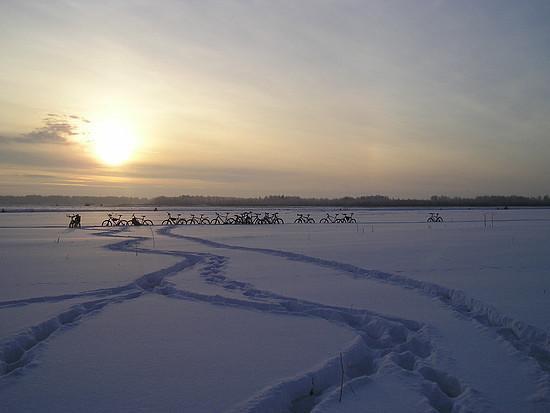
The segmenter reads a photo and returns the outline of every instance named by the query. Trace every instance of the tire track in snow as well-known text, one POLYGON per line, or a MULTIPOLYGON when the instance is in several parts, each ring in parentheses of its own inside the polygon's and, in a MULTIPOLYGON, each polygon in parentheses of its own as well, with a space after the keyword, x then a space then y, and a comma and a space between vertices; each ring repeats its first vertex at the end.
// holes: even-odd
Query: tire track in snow
POLYGON ((108 305, 135 299, 147 292, 151 292, 158 286, 162 284, 165 278, 180 272, 205 259, 202 255, 182 252, 156 251, 143 248, 137 248, 137 244, 149 238, 137 236, 119 237, 121 230, 116 229, 92 234, 98 236, 113 237, 122 240, 103 247, 114 251, 127 252, 137 252, 149 254, 169 255, 182 258, 176 264, 142 275, 132 282, 125 285, 56 296, 45 296, 0 302, 0 309, 28 305, 37 303, 58 302, 71 299, 90 297, 108 297, 73 305, 67 310, 14 336, 0 340, 0 377, 8 375, 28 365, 33 359, 34 353, 38 346, 55 333, 70 326, 74 326, 80 322, 87 316, 98 312, 108 305))
POLYGON ((489 331, 494 331, 501 339, 510 344, 520 353, 535 361, 539 370, 537 380, 537 388, 533 399, 542 403, 550 403, 550 337, 545 331, 503 314, 493 307, 473 298, 467 296, 463 291, 452 289, 432 283, 422 281, 403 276, 375 270, 370 270, 353 265, 292 252, 266 248, 247 247, 227 244, 196 237, 171 233, 174 228, 168 228, 159 229, 158 233, 175 238, 183 239, 218 249, 224 249, 242 251, 269 255, 293 261, 297 261, 332 269, 343 272, 354 278, 363 278, 395 285, 403 288, 415 290, 423 294, 436 298, 451 310, 470 320, 480 324, 489 331))
POLYGON ((127 301, 141 296, 142 292, 136 291, 127 294, 105 299, 96 300, 74 305, 67 310, 12 337, 0 342, 0 378, 28 365, 31 363, 34 357, 34 352, 40 344, 46 340, 53 334, 65 327, 74 326, 86 316, 101 310, 107 305, 127 301))
POLYGON ((49 296, 30 297, 21 299, 0 301, 0 308, 15 307, 38 303, 56 302, 90 296, 100 297, 107 296, 111 296, 127 292, 137 288, 148 290, 152 289, 157 285, 167 276, 181 271, 191 266, 204 259, 200 254, 180 252, 181 251, 160 251, 136 247, 139 243, 147 240, 150 238, 139 236, 120 236, 119 234, 127 229, 124 228, 120 229, 113 229, 102 232, 94 232, 92 235, 103 237, 109 237, 121 240, 101 247, 116 252, 139 253, 145 254, 166 255, 181 258, 181 260, 174 265, 155 271, 146 274, 127 284, 115 287, 105 288, 83 291, 83 292, 49 296))
MULTIPOLYGON (((239 290, 245 298, 241 299, 225 296, 205 294, 176 288, 168 281, 166 286, 157 288, 158 292, 170 298, 188 300, 226 307, 290 316, 308 317, 322 319, 352 329, 359 337, 342 352, 346 373, 346 387, 352 389, 351 381, 365 377, 374 377, 384 365, 392 364, 418 381, 419 395, 435 412, 448 413, 454 409, 472 405, 481 406, 487 404, 476 392, 455 377, 432 366, 433 346, 425 325, 414 321, 384 316, 366 309, 351 309, 304 300, 256 289, 250 284, 232 280, 223 275, 223 264, 228 258, 213 256, 201 272, 201 277, 208 277, 209 281, 231 291, 239 290)), ((330 359, 314 370, 267 388, 239 406, 235 407, 234 411, 245 412, 288 411, 302 413, 311 411, 318 402, 331 395, 339 385, 340 358, 330 359)))
MULTIPOLYGON (((68 311, 31 329, 38 334, 12 340, 25 351, 7 346, 8 351, 0 352, 0 372, 9 370, 6 374, 25 366, 32 358, 32 350, 56 331, 64 326, 77 323, 85 316, 101 309, 108 304, 136 298, 145 293, 159 293, 170 298, 199 301, 211 304, 285 315, 315 317, 345 325, 355 330, 361 336, 343 353, 348 374, 346 388, 351 387, 352 379, 374 375, 384 363, 392 363, 416 376, 422 386, 424 395, 430 406, 439 413, 468 410, 467 406, 478 406, 470 411, 478 411, 485 404, 474 391, 454 377, 429 365, 432 351, 428 333, 418 323, 386 317, 364 310, 354 310, 305 301, 254 288, 252 284, 231 280, 222 273, 227 258, 219 255, 145 249, 136 246, 149 238, 138 236, 121 237, 118 229, 95 234, 122 239, 105 247, 114 251, 178 256, 185 258, 173 266, 141 276, 134 282, 120 288, 124 291, 136 290, 123 297, 113 297, 79 305, 85 306, 83 311, 73 307, 68 311), (200 274, 208 281, 219 285, 228 290, 239 290, 246 299, 238 299, 177 289, 165 278, 200 262, 208 263, 200 274), (25 342, 32 343, 34 339, 35 343, 25 350, 25 342), (51 330, 51 325, 58 327, 51 330)), ((283 402, 279 411, 307 412, 311 410, 319 400, 329 396, 337 383, 339 360, 331 359, 317 369, 266 389, 240 407, 240 411, 255 412, 264 412, 283 402)), ((169 229, 162 229, 158 233, 179 238, 188 239, 214 247, 265 253, 296 261, 301 261, 344 271, 358 278, 367 277, 368 273, 380 275, 376 280, 385 281, 385 273, 375 272, 344 264, 284 251, 231 246, 197 238, 170 234, 169 229)), ((110 288, 85 292, 83 294, 109 294, 110 288)), ((397 276, 389 282, 400 284, 395 280, 407 278, 397 276)), ((7 305, 24 305, 23 301, 19 303, 3 303, 7 305)))
MULTIPOLYGON (((228 258, 219 255, 145 249, 136 246, 149 238, 137 236, 120 237, 120 231, 115 229, 94 234, 116 238, 117 242, 104 246, 113 251, 168 255, 182 257, 181 261, 169 267, 143 275, 127 285, 72 294, 7 301, 0 303, 0 307, 20 306, 40 302, 51 302, 96 295, 108 297, 75 305, 56 316, 0 343, 0 376, 10 375, 31 363, 36 349, 53 334, 65 328, 76 325, 87 316, 98 312, 108 305, 118 303, 137 298, 147 293, 157 293, 170 298, 204 302, 208 304, 283 315, 319 318, 353 329, 360 337, 343 353, 346 361, 347 381, 376 373, 382 363, 390 362, 415 374, 425 389, 432 389, 424 393, 427 403, 440 413, 450 411, 459 397, 468 400, 468 387, 459 384, 452 390, 446 378, 450 376, 431 367, 429 362, 432 346, 422 330, 422 324, 412 321, 386 317, 367 310, 355 310, 301 300, 254 288, 252 284, 231 280, 222 273, 228 258), (220 285, 224 289, 241 292, 245 299, 232 298, 177 289, 166 278, 199 263, 205 263, 200 275, 208 282, 220 285)), ((321 397, 336 385, 334 370, 337 366, 333 360, 329 360, 319 370, 306 374, 307 388, 293 388, 287 395, 293 394, 289 406, 294 411, 309 411, 302 406, 314 406, 309 399, 321 397)), ((280 392, 268 391, 248 403, 247 411, 264 411, 262 406, 277 404, 280 392)), ((452 378, 452 383, 460 383, 457 378, 452 378)))
MULTIPOLYGON (((418 382, 419 394, 435 412, 444 413, 474 405, 479 407, 487 404, 478 393, 455 377, 432 366, 431 362, 433 346, 426 331, 427 326, 414 321, 383 315, 364 309, 353 309, 323 304, 286 296, 269 291, 256 289, 253 284, 230 279, 225 274, 225 266, 229 258, 212 254, 200 272, 200 276, 209 282, 232 292, 239 291, 247 299, 239 299, 225 296, 204 294, 185 290, 179 290, 172 285, 157 289, 172 298, 205 302, 210 304, 284 315, 314 317, 342 325, 355 331, 360 338, 342 353, 346 371, 346 388, 352 388, 351 382, 357 379, 374 376, 384 366, 391 364, 406 372, 418 382)), ((318 403, 331 395, 338 383, 339 358, 329 360, 318 369, 268 388, 234 409, 243 412, 288 411, 303 413, 311 411, 318 403)))

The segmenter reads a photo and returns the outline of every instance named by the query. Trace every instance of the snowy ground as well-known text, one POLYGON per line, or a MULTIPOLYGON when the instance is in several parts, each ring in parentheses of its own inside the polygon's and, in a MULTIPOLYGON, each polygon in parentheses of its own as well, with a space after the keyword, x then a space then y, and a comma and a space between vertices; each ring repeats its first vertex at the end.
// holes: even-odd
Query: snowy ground
MULTIPOLYGON (((461 209, 440 211, 446 223, 426 225, 426 210, 357 210, 358 225, 194 226, 107 229, 95 226, 103 219, 105 211, 83 212, 83 230, 65 230, 65 211, 0 214, 0 412, 293 412, 549 412, 550 404, 550 209, 497 210, 461 209)), ((147 213, 156 222, 164 219, 165 211, 147 213)), ((289 209, 280 212, 288 223, 296 214, 289 209)), ((322 209, 305 210, 317 218, 325 216, 322 209)))

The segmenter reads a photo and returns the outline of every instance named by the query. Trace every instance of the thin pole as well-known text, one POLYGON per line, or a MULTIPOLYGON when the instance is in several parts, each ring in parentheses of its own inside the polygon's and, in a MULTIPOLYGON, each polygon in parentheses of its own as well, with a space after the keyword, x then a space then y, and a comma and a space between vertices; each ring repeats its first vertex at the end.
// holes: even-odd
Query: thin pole
POLYGON ((342 400, 343 391, 344 377, 344 373, 343 358, 342 353, 340 353, 340 357, 341 375, 341 382, 339 398, 339 402, 343 401, 342 400))

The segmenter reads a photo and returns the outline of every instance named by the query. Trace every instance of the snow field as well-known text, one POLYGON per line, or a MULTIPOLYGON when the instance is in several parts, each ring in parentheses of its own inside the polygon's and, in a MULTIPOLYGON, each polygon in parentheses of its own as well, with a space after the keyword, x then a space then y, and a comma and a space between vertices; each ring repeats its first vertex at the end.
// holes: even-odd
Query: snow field
POLYGON ((48 411, 117 412, 148 412, 157 411, 216 412, 236 403, 280 377, 293 375, 330 356, 354 337, 351 332, 325 322, 298 317, 287 317, 175 299, 167 299, 157 295, 149 295, 107 308, 78 327, 69 329, 52 341, 40 362, 23 378, 16 377, 2 392, 2 405, 9 411, 44 411, 42 406, 48 406, 48 411))
POLYGON ((0 410, 19 412, 74 410, 92 411, 289 412, 375 411, 410 412, 546 412, 550 410, 550 358, 547 317, 538 313, 550 309, 543 291, 548 282, 548 210, 488 211, 448 210, 445 225, 420 224, 425 210, 364 212, 358 225, 295 225, 248 227, 201 227, 106 229, 94 228, 66 232, 63 242, 51 241, 60 228, 22 228, 17 214, 10 214, 15 222, 0 221, 11 236, 2 240, 2 268, 10 268, 10 275, 0 277, 6 291, 0 302, 0 337, 0 410), (479 218, 480 213, 498 215, 498 220, 488 229, 479 218), (68 245, 63 253, 51 247, 68 245), (68 250, 72 260, 61 260, 68 250), (343 374, 342 398, 339 402, 343 374))
MULTIPOLYGON (((437 328, 438 333, 442 334, 440 341, 444 343, 445 352, 440 352, 455 360, 453 368, 461 372, 464 379, 487 397, 491 405, 497 407, 499 411, 516 411, 524 408, 522 400, 530 398, 534 391, 544 393, 548 392, 548 384, 544 377, 536 374, 537 366, 533 363, 522 363, 522 355, 514 351, 510 345, 495 346, 495 341, 500 341, 502 333, 510 330, 509 325, 515 328, 516 321, 503 319, 501 315, 493 309, 474 302, 470 304, 471 309, 480 306, 474 314, 464 314, 461 307, 465 306, 462 293, 398 276, 376 272, 372 273, 364 269, 335 262, 318 259, 295 253, 253 247, 231 246, 188 236, 180 236, 201 244, 239 252, 248 251, 255 253, 282 257, 292 262, 294 270, 293 275, 300 274, 300 267, 295 261, 318 264, 321 275, 326 267, 341 271, 333 274, 332 279, 341 278, 343 273, 360 281, 361 288, 346 286, 345 280, 340 280, 338 286, 332 285, 330 295, 324 294, 322 299, 332 301, 341 299, 345 302, 357 303, 364 299, 365 305, 387 314, 395 314, 402 317, 407 314, 417 320, 429 323, 437 328), (382 281, 385 285, 384 303, 369 300, 369 288, 374 283, 374 293, 377 289, 376 284, 382 281), (528 380, 518 380, 507 372, 523 370, 528 380), (454 311, 449 312, 440 301, 434 301, 433 295, 449 301, 454 311), (496 332, 484 331, 493 323, 502 323, 496 332), (479 323, 478 317, 491 317, 492 321, 484 320, 485 325, 479 323), (419 295, 410 290, 416 289, 426 294, 419 295), (490 377, 499 377, 497 385, 490 377), (470 322, 476 316, 475 323, 470 322)), ((305 281, 309 285, 326 285, 317 274, 314 280, 305 281)), ((316 287, 306 294, 312 295, 323 294, 323 289, 316 287)), ((546 355, 534 358, 544 367, 546 355)), ((283 286, 288 289, 290 284, 278 278, 283 286)), ((279 266, 281 273, 288 274, 284 267, 279 266)), ((291 286, 300 283, 299 276, 291 286)), ((179 228, 170 232, 186 232, 179 228)), ((241 266, 239 274, 247 274, 241 266)), ((529 331, 524 341, 529 342, 529 331)), ((543 336, 542 343, 547 339, 543 336)), ((511 343, 517 346, 513 339, 511 343)))
MULTIPOLYGON (((133 281, 136 276, 156 269, 170 263, 175 263, 177 259, 168 255, 136 254, 130 247, 123 251, 114 244, 114 239, 105 235, 101 237, 92 235, 95 231, 76 231, 64 228, 17 228, 15 229, 2 229, 2 236, 0 240, 0 265, 3 273, 0 279, 0 299, 4 302, 33 297, 36 301, 39 297, 66 296, 84 291, 123 285, 133 281)), ((130 243, 134 239, 118 237, 117 241, 130 243)))

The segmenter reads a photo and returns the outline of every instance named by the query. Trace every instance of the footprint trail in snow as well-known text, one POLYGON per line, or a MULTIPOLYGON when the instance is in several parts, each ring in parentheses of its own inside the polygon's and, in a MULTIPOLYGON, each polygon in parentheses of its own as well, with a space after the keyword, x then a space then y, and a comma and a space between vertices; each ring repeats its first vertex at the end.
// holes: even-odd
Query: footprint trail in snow
POLYGON ((337 324, 354 332, 358 337, 337 355, 303 374, 274 383, 234 408, 238 412, 335 412, 340 390, 353 411, 353 403, 377 403, 372 393, 381 394, 394 388, 394 395, 408 395, 416 406, 406 411, 439 412, 549 412, 549 384, 550 356, 547 333, 506 316, 459 291, 399 275, 370 270, 340 262, 279 250, 236 246, 175 233, 171 227, 157 230, 157 244, 164 238, 171 249, 150 248, 150 237, 133 234, 125 230, 98 231, 95 235, 115 239, 106 248, 120 253, 153 254, 177 257, 178 263, 137 277, 129 284, 62 295, 0 301, 0 309, 76 299, 83 300, 57 315, 0 342, 0 397, 2 390, 2 380, 14 380, 33 371, 27 367, 48 356, 47 347, 39 352, 43 345, 68 329, 74 328, 108 306, 138 299, 147 294, 155 294, 174 300, 195 301, 211 305, 284 316, 314 318, 337 324), (343 304, 325 303, 321 300, 257 287, 232 271, 231 261, 256 258, 265 254, 290 265, 294 262, 332 271, 335 277, 348 277, 366 285, 384 283, 395 298, 388 297, 388 306, 369 306, 369 301, 353 308, 343 304), (400 299, 401 305, 392 310, 391 301, 400 299), (339 389, 342 370, 344 374, 343 386, 339 389))

